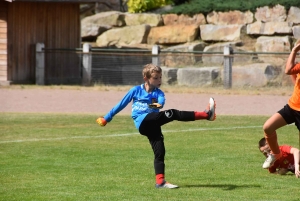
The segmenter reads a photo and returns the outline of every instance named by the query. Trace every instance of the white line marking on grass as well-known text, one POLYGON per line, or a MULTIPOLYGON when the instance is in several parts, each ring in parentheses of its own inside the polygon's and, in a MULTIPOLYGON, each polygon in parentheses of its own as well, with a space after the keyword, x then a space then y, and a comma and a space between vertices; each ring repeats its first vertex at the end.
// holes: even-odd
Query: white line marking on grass
MULTIPOLYGON (((75 139, 82 139, 95 138, 114 137, 121 137, 126 136, 137 135, 140 133, 126 133, 124 134, 114 134, 110 135, 94 136, 79 136, 69 137, 51 138, 39 138, 19 140, 14 140, 0 141, 0 144, 9 143, 14 143, 29 142, 48 141, 62 140, 75 139)), ((239 129, 258 128, 262 128, 262 126, 240 126, 242 127, 238 127, 220 128, 199 128, 195 129, 179 130, 163 130, 163 133, 170 133, 187 132, 200 131, 219 130, 230 130, 239 129)))
POLYGON ((82 139, 95 138, 110 137, 114 137, 127 136, 136 135, 140 133, 129 133, 127 134, 114 134, 110 135, 96 136, 79 136, 69 137, 51 138, 36 138, 32 139, 18 140, 4 141, 0 141, 0 144, 9 143, 27 142, 47 141, 63 140, 72 139, 82 139))
POLYGON ((242 127, 237 127, 221 128, 202 128, 194 129, 180 130, 176 130, 162 131, 166 133, 167 132, 183 132, 198 131, 213 130, 232 130, 237 129, 258 128, 262 128, 262 126, 240 126, 242 127))

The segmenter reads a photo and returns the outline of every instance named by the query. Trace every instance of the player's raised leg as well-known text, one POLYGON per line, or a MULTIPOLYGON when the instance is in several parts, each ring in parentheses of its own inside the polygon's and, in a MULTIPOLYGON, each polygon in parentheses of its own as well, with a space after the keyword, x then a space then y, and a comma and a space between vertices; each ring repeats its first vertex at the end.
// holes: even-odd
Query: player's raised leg
POLYGON ((276 113, 270 117, 265 123, 263 127, 265 137, 268 144, 271 150, 271 153, 265 161, 262 167, 266 169, 267 168, 271 167, 275 161, 279 159, 281 156, 281 154, 278 143, 276 130, 286 125, 288 125, 287 124, 283 117, 278 113, 276 113))
POLYGON ((216 118, 216 103, 214 99, 214 98, 211 97, 209 100, 209 102, 205 110, 203 111, 195 111, 194 114, 194 120, 205 120, 205 119, 210 121, 214 121, 216 118))

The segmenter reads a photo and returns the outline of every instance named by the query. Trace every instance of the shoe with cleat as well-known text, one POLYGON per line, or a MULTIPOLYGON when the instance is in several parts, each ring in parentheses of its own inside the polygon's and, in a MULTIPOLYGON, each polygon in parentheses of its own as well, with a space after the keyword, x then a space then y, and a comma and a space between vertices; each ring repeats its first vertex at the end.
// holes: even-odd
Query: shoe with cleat
POLYGON ((269 168, 273 165, 275 161, 281 157, 281 153, 279 154, 275 154, 277 155, 271 154, 269 154, 269 155, 263 164, 263 166, 261 166, 265 169, 268 169, 269 168))
POLYGON ((216 118, 216 112, 215 114, 216 104, 214 98, 211 97, 209 100, 209 103, 205 111, 208 115, 208 116, 207 120, 212 121, 214 121, 216 118))
POLYGON ((161 184, 156 184, 155 187, 158 188, 166 188, 171 189, 180 188, 176 185, 174 185, 165 181, 166 182, 164 182, 161 184))

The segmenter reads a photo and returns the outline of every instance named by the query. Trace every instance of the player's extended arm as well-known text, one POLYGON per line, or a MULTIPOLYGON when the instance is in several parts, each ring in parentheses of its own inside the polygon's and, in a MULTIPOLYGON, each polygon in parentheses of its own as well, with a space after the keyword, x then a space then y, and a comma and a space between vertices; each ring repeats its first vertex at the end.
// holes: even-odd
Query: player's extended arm
POLYGON ((295 60, 297 52, 300 50, 300 43, 298 43, 298 44, 294 46, 288 58, 285 69, 285 74, 292 75, 290 74, 295 74, 300 73, 295 71, 298 71, 298 69, 293 70, 293 68, 294 68, 296 64, 295 65, 295 60))
POLYGON ((292 153, 294 157, 295 169, 295 175, 298 179, 300 177, 299 164, 299 158, 300 154, 299 153, 299 149, 292 147, 290 151, 291 155, 292 153))
POLYGON ((100 126, 104 126, 109 122, 111 121, 114 116, 128 105, 131 101, 133 97, 134 93, 134 88, 130 89, 120 102, 111 109, 104 117, 100 117, 96 119, 96 121, 100 126))

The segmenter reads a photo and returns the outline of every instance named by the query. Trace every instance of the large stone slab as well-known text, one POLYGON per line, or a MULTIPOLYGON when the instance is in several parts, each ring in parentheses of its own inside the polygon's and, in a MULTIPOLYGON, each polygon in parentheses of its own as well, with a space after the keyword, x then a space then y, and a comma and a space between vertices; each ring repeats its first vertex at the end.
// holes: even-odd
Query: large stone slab
POLYGON ((198 25, 206 24, 206 20, 204 15, 201 12, 200 14, 196 14, 192 16, 185 15, 183 14, 179 15, 175 14, 166 14, 162 15, 164 25, 166 26, 171 25, 179 25, 177 24, 186 25, 195 25, 200 26, 198 25))
POLYGON ((191 42, 195 40, 199 35, 199 27, 195 25, 168 25, 170 26, 155 27, 151 28, 147 41, 148 44, 178 44, 182 43, 191 42))
POLYGON ((283 35, 284 34, 288 34, 288 35, 292 33, 292 23, 286 22, 265 22, 256 21, 255 23, 249 24, 247 26, 247 34, 254 35, 270 35, 279 34, 283 35))
POLYGON ((277 79, 281 74, 281 67, 275 66, 271 64, 267 63, 255 63, 253 64, 243 65, 233 66, 232 69, 232 86, 235 87, 251 86, 256 87, 260 87, 268 85, 272 81, 277 79))
POLYGON ((81 20, 81 36, 84 42, 85 41, 95 41, 99 35, 112 28, 113 27, 120 27, 125 26, 124 14, 121 12, 114 11, 110 11, 108 12, 104 12, 93 15, 86 17, 81 20))
POLYGON ((281 65, 285 63, 287 58, 287 55, 282 55, 279 54, 275 56, 273 55, 268 55, 267 53, 283 53, 285 52, 289 53, 291 48, 291 38, 288 36, 260 36, 259 38, 258 36, 255 46, 255 51, 262 54, 260 54, 258 54, 258 59, 266 63, 281 65))
POLYGON ((232 25, 234 24, 245 25, 253 22, 253 13, 249 11, 244 12, 238 11, 220 12, 213 11, 207 15, 207 22, 208 24, 223 25, 232 25))
POLYGON ((152 26, 150 27, 157 26, 162 26, 163 24, 162 16, 158 14, 146 13, 142 13, 144 14, 139 13, 133 14, 127 13, 125 16, 125 21, 127 26, 142 25, 146 24, 152 26))
POLYGON ((277 4, 279 5, 273 6, 275 7, 270 7, 266 6, 257 8, 254 16, 257 21, 265 22, 269 22, 274 21, 281 22, 285 21, 287 17, 286 10, 284 6, 277 4))
POLYGON ((213 84, 214 80, 216 80, 220 73, 220 67, 203 67, 199 68, 191 67, 185 67, 187 68, 178 69, 177 73, 177 77, 178 85, 181 86, 204 86, 213 84))
POLYGON ((198 52, 202 52, 207 44, 205 42, 199 41, 195 41, 195 42, 180 44, 182 45, 176 45, 169 48, 166 48, 165 51, 168 52, 170 51, 170 53, 165 53, 161 54, 161 61, 165 66, 174 67, 190 65, 195 65, 199 62, 202 62, 202 53, 196 53, 198 52), (184 52, 184 54, 181 53, 184 52))
POLYGON ((216 25, 208 24, 206 25, 200 25, 200 29, 201 39, 204 41, 236 41, 241 39, 241 30, 243 26, 244 25, 216 25))
POLYGON ((95 41, 99 35, 100 35, 106 31, 112 28, 111 26, 102 25, 88 24, 83 24, 81 28, 81 36, 83 41, 95 41))
POLYGON ((103 12, 90 16, 86 17, 81 20, 81 25, 83 26, 86 24, 98 25, 98 26, 102 25, 102 26, 106 25, 107 26, 118 27, 125 26, 125 14, 121 12, 115 11, 110 11, 108 12, 103 12))
MULTIPOLYGON (((231 46, 233 50, 233 53, 243 53, 248 52, 240 48, 241 43, 239 42, 225 42, 221 43, 218 43, 206 46, 204 49, 204 53, 202 56, 202 58, 203 64, 207 66, 212 65, 222 65, 224 62, 224 47, 227 46, 231 46), (205 54, 205 52, 211 53, 216 52, 213 54, 205 54)), ((236 54, 231 56, 235 57, 233 59, 234 64, 235 63, 248 63, 252 61, 254 56, 255 55, 248 54, 250 55, 244 54, 239 54, 241 55, 236 54)))
POLYGON ((162 65, 170 67, 179 67, 192 66, 196 64, 196 59, 193 53, 187 53, 183 54, 178 52, 179 53, 173 52, 175 53, 165 53, 160 55, 160 60, 162 65))
POLYGON ((121 28, 117 28, 109 30, 103 33, 102 35, 98 36, 96 43, 98 47, 120 46, 124 46, 137 44, 146 43, 147 41, 148 34, 150 30, 151 27, 148 25, 138 25, 136 26, 128 26, 121 28))
POLYGON ((300 39, 300 25, 296 26, 293 26, 292 31, 293 29, 293 35, 295 39, 300 39))
POLYGON ((183 52, 190 52, 199 51, 203 51, 204 49, 208 44, 202 41, 193 41, 195 42, 190 42, 178 45, 170 46, 172 47, 165 48, 166 51, 183 52))
POLYGON ((289 10, 287 20, 285 21, 290 22, 294 24, 300 24, 300 8, 292 6, 289 10))
POLYGON ((162 84, 165 85, 172 85, 177 84, 177 74, 178 68, 161 67, 162 69, 162 84))

